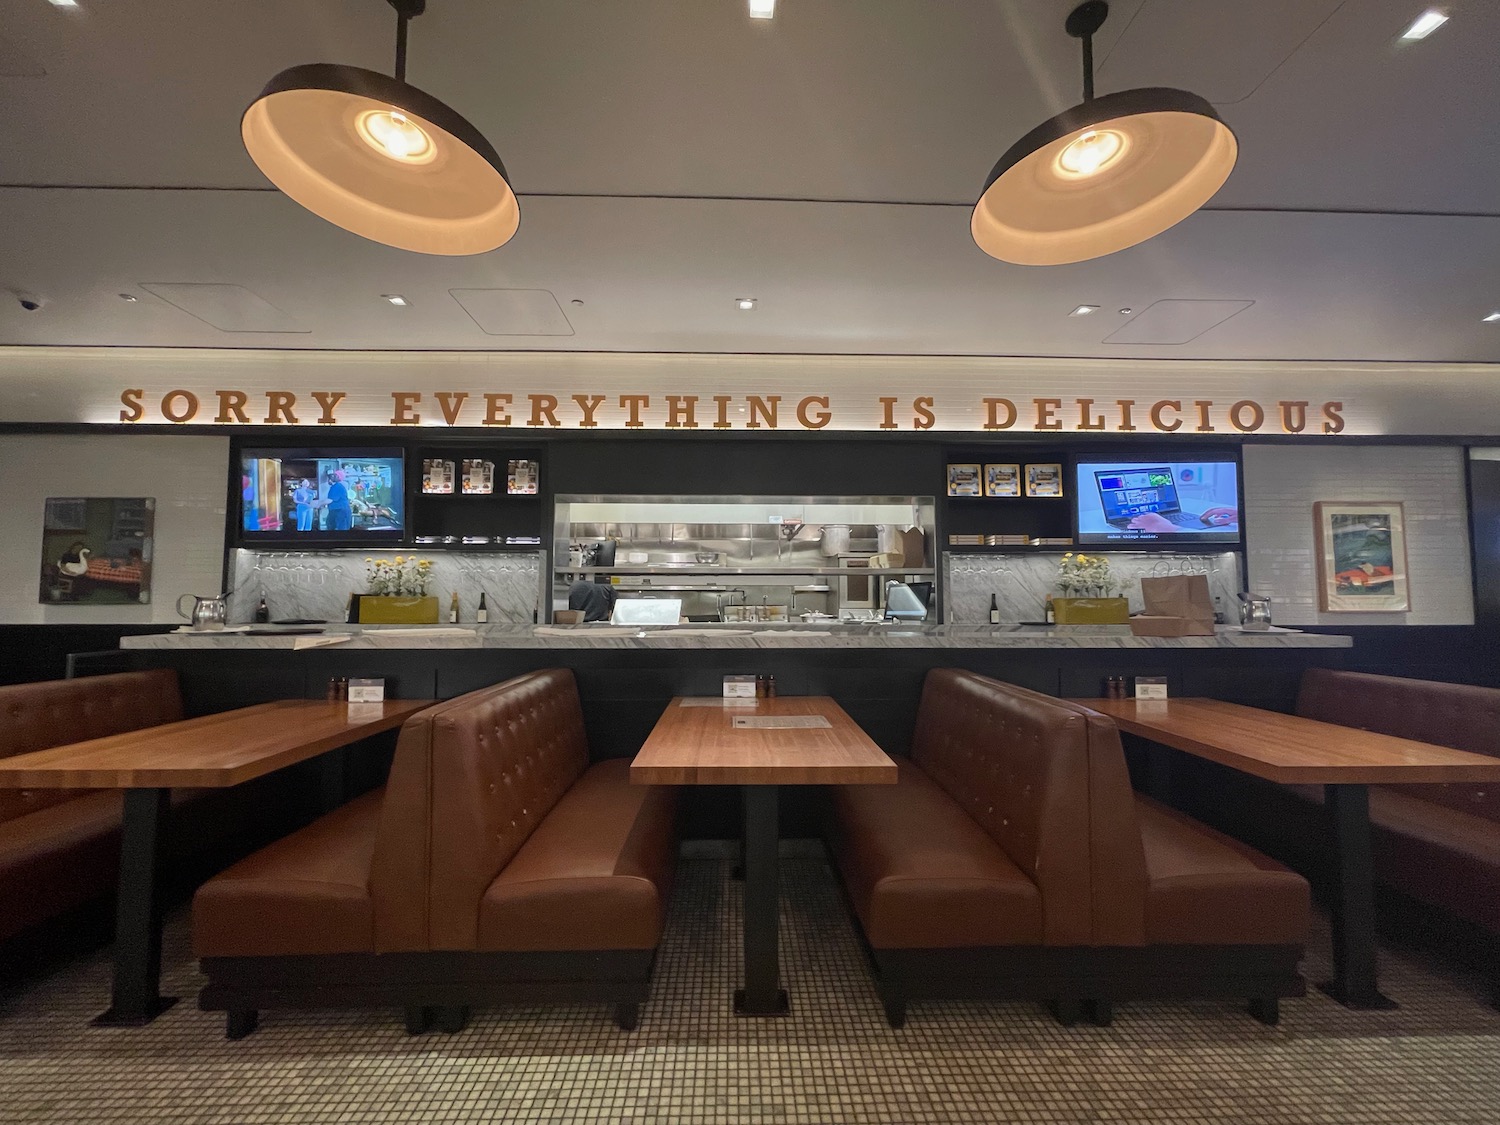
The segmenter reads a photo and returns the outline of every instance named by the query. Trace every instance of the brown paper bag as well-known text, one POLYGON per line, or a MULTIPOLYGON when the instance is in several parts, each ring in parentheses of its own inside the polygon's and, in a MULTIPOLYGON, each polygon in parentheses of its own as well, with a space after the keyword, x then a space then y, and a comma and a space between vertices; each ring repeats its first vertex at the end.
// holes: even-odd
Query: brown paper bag
POLYGON ((1132 632, 1136 635, 1157 636, 1181 636, 1214 635, 1214 610, 1206 575, 1179 575, 1141 579, 1144 613, 1131 619, 1132 632))

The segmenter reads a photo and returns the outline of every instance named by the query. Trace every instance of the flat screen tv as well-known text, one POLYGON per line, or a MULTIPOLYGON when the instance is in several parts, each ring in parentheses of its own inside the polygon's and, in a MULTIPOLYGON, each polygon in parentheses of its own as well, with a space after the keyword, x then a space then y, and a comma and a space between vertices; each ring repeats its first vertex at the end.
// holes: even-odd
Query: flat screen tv
POLYGON ((241 450, 239 531, 243 541, 349 542, 393 542, 402 540, 405 530, 404 456, 400 449, 327 449, 249 448, 241 450))
POLYGON ((1238 544, 1242 539, 1238 462, 1227 457, 1179 461, 1157 460, 1081 460, 1075 470, 1076 540, 1079 545, 1124 545, 1138 542, 1159 547, 1190 547, 1197 544, 1238 544))

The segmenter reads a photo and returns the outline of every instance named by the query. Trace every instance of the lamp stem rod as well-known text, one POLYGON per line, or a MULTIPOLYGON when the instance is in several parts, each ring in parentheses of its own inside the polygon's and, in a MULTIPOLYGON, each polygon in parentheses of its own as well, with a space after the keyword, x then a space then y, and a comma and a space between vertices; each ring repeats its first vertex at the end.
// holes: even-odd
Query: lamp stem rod
POLYGON ((1084 81, 1083 86, 1083 100, 1087 102, 1093 100, 1095 96, 1093 47, 1092 42, 1092 33, 1082 36, 1082 48, 1084 81))
POLYGON ((409 14, 398 9, 398 16, 396 42, 395 76, 397 80, 405 82, 406 70, 409 14))

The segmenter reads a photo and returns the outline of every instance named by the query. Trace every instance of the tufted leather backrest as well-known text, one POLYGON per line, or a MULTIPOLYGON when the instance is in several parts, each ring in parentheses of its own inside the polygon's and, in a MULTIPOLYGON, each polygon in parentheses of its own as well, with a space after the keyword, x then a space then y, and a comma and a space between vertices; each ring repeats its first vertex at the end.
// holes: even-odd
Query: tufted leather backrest
MULTIPOLYGON (((1303 717, 1477 753, 1500 757, 1500 689, 1324 669, 1309 669, 1303 673, 1295 712, 1303 717)), ((1500 822, 1500 786, 1468 783, 1389 786, 1413 796, 1500 822)))
MULTIPOLYGON (((30 683, 0 687, 0 758, 130 731, 180 720, 183 716, 176 671, 164 669, 30 683)), ((0 790, 0 822, 74 798, 81 790, 0 790)))
POLYGON ((377 950, 472 949, 477 945, 479 899, 544 817, 588 766, 588 751, 576 683, 570 669, 538 671, 458 698, 413 717, 403 726, 386 791, 372 872, 377 950))
POLYGON ((933 669, 925 680, 913 744, 912 760, 951 796, 1037 885, 1043 898, 1045 944, 1059 945, 1087 944, 1091 937, 1091 886, 1088 801, 1089 783, 1088 724, 1084 716, 1048 697, 970 673, 949 669, 933 669))

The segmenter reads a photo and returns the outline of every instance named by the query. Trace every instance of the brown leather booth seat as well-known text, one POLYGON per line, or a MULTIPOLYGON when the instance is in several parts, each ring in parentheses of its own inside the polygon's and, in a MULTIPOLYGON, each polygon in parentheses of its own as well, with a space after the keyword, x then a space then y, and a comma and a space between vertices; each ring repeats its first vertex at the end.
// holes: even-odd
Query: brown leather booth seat
MULTIPOLYGON (((112 891, 117 878, 122 799, 119 791, 64 789, 0 789, 0 941, 112 891)), ((0 758, 174 722, 183 717, 176 673, 169 669, 0 686, 0 758)))
MULTIPOLYGON (((1421 902, 1438 907, 1500 934, 1500 785, 1449 783, 1371 787, 1370 794, 1373 857, 1376 879, 1421 902)), ((1500 689, 1313 668, 1304 673, 1295 710, 1304 717, 1500 758, 1500 689)), ((1321 791, 1299 787, 1295 791, 1311 800, 1321 800, 1321 791)))
POLYGON ((942 669, 927 674, 909 761, 901 762, 896 786, 847 786, 834 790, 830 848, 880 972, 882 994, 892 1024, 900 1025, 907 997, 1030 996, 1051 1000, 1066 1019, 1088 1001, 1097 1019, 1107 1019, 1109 1001, 1153 996, 1248 996, 1257 1015, 1274 1020, 1276 997, 1303 993, 1297 969, 1309 922, 1310 894, 1301 877, 1236 841, 1133 793, 1114 721, 1086 708, 966 672, 942 669))
POLYGON ((236 864, 200 887, 193 904, 193 944, 210 982, 199 998, 203 1007, 230 1011, 232 1036, 253 1029, 255 1009, 284 1005, 391 1005, 409 1009, 444 1008, 446 1025, 461 1025, 468 1003, 551 996, 614 999, 621 1025, 632 1027, 662 930, 675 859, 675 792, 669 788, 630 786, 626 759, 590 763, 573 673, 548 669, 430 707, 403 724, 388 784, 236 864))

